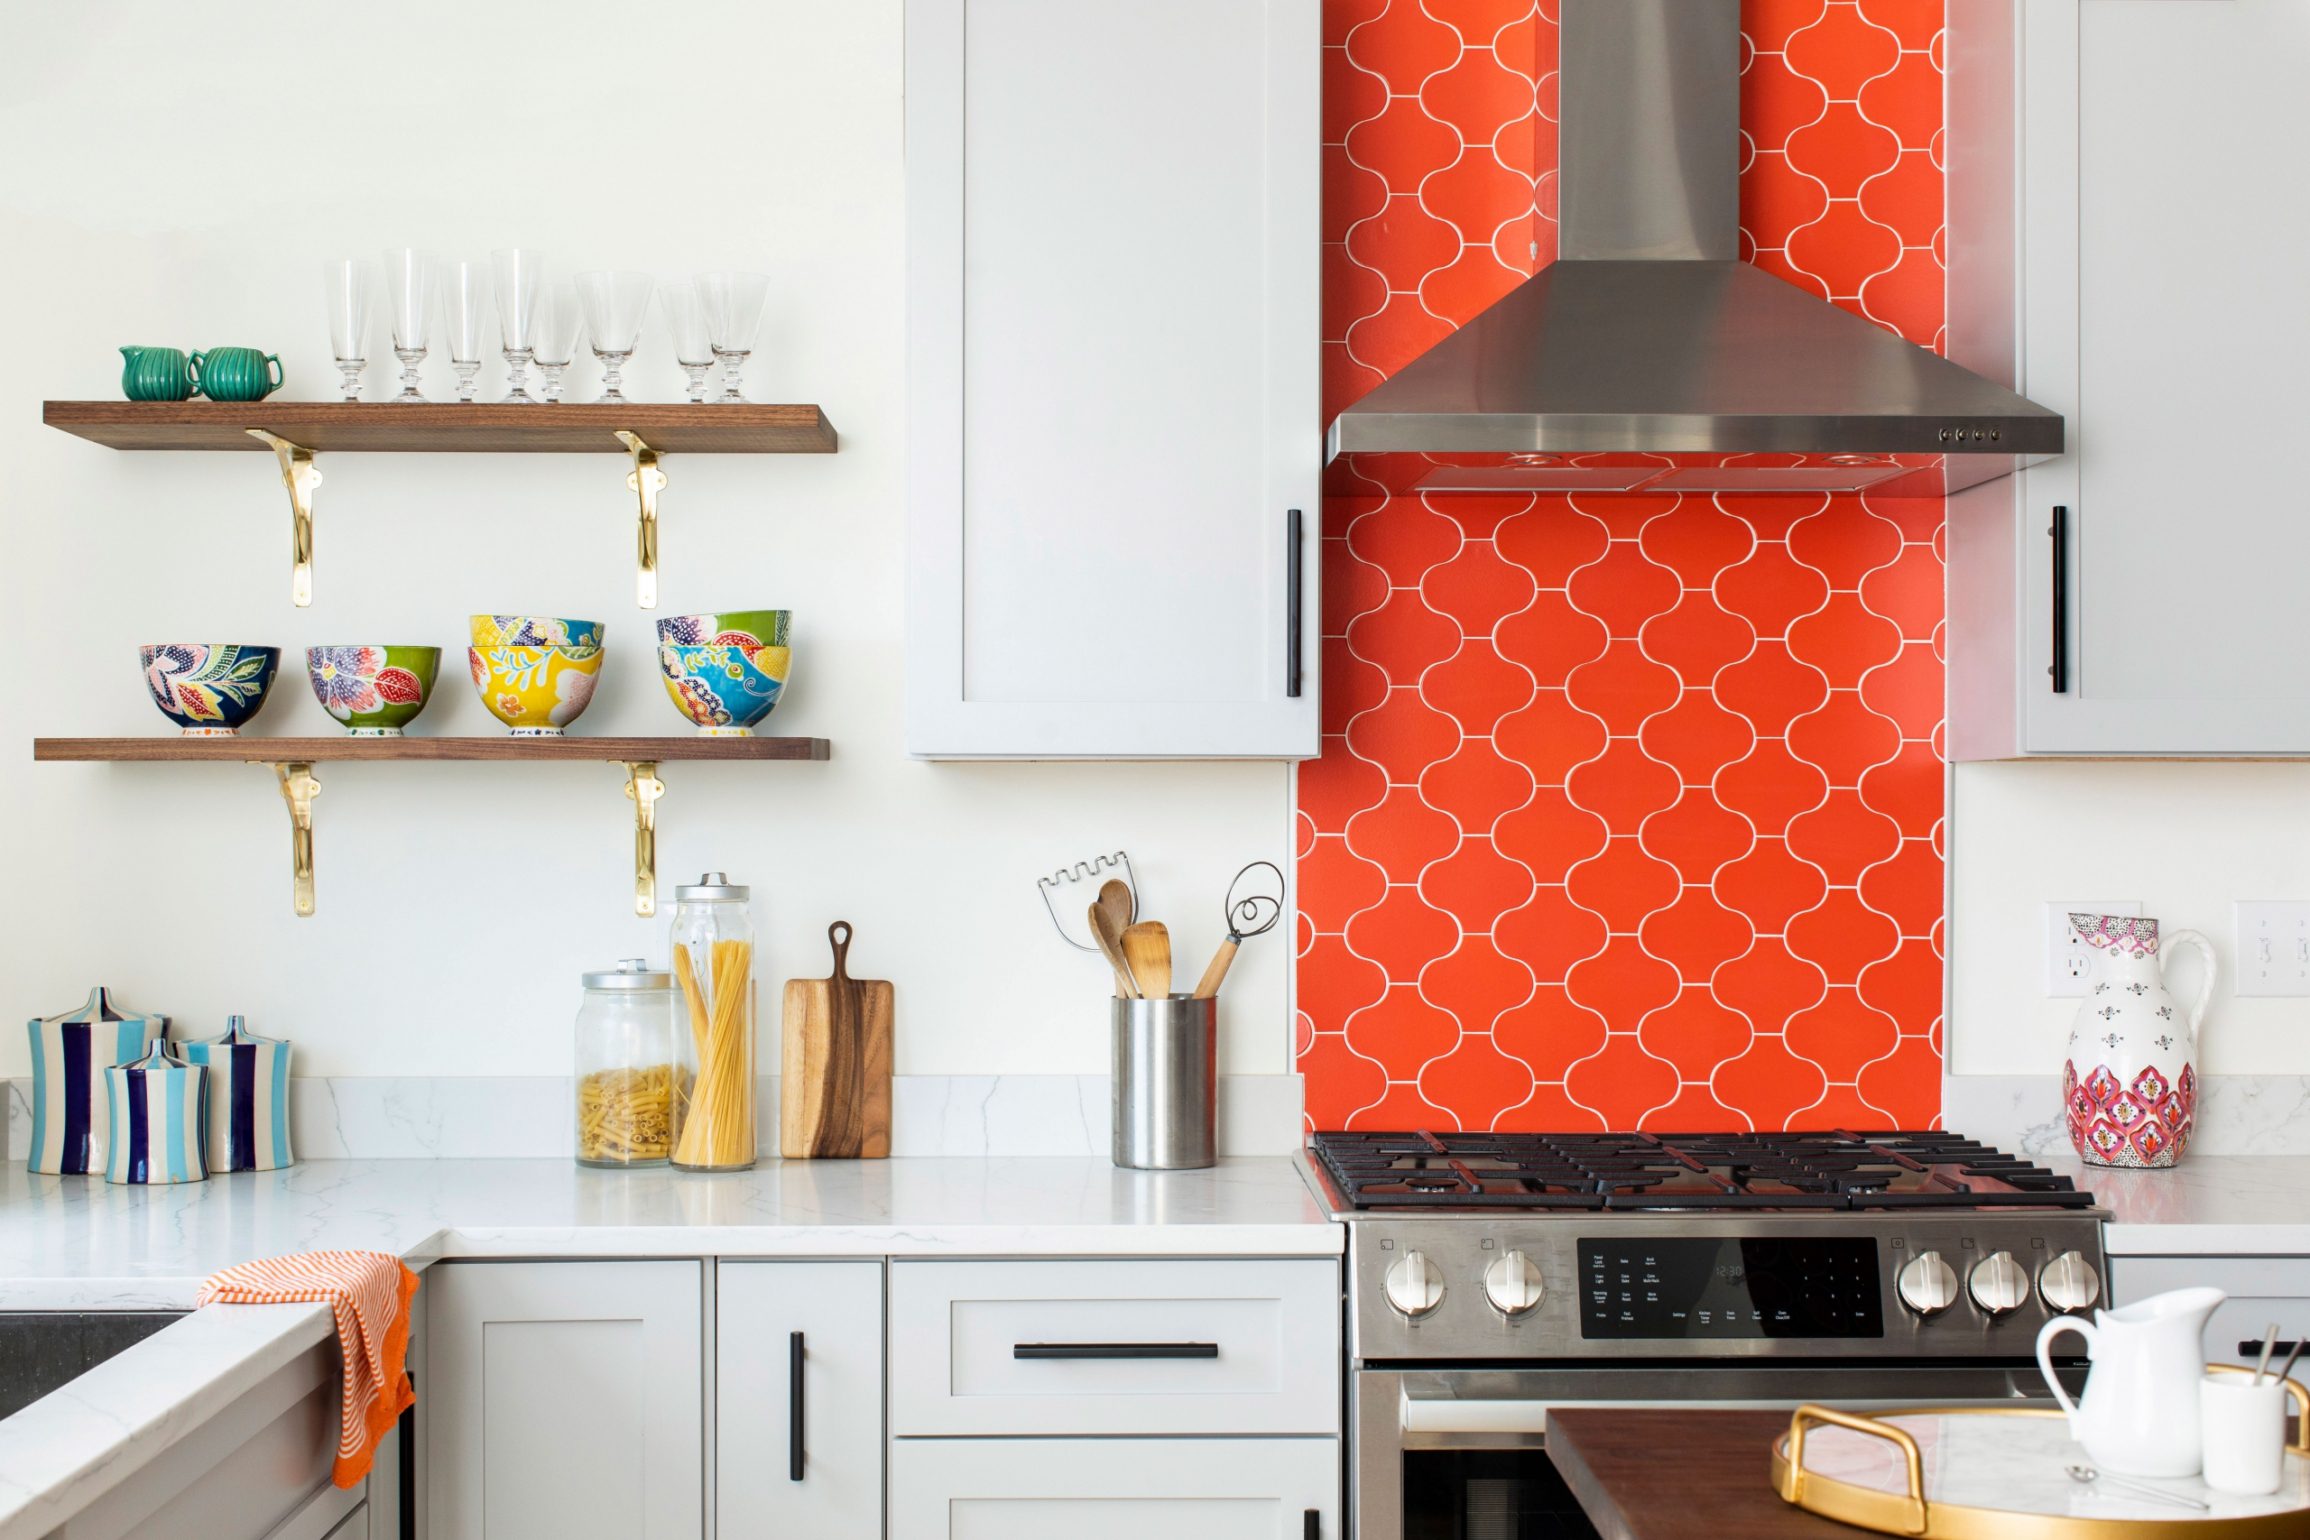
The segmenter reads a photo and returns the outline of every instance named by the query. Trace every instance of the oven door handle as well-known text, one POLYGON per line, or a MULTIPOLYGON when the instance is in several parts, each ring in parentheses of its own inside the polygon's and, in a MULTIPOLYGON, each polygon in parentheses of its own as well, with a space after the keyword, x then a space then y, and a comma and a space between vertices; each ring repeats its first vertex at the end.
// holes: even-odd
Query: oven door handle
MULTIPOLYGON (((1503 1398, 1463 1398, 1415 1396, 1407 1392, 1400 1397, 1399 1426, 1404 1433, 1435 1434, 1545 1434, 1551 1408, 1613 1408, 1793 1411, 1798 1402, 1788 1399, 1605 1400, 1588 1398, 1547 1401, 1503 1398)), ((1914 1399, 1855 1400, 1839 1399, 1840 1410, 1887 1410, 1915 1406, 1914 1399)), ((1985 1404, 2012 1405, 2011 1401, 2002 1400, 1985 1404)))

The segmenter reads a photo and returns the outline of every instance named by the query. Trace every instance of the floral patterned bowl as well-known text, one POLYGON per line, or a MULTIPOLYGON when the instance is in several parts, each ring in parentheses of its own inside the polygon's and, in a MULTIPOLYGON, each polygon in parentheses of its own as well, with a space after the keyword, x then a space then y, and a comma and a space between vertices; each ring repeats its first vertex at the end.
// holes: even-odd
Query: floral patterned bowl
POLYGON ((787 647, 791 611, 774 609, 698 614, 661 618, 656 625, 660 644, 693 645, 717 644, 750 647, 765 646, 787 647))
POLYGON ((602 644, 604 628, 602 622, 550 617, 510 615, 472 615, 469 619, 472 646, 485 649, 512 646, 598 647, 602 644))
POLYGON ((510 729, 512 736, 559 736, 592 700, 603 653, 600 647, 518 645, 468 649, 471 678, 486 708, 510 729))
POLYGON ((388 645, 311 646, 306 653, 309 679, 321 706, 354 736, 401 736, 404 727, 419 714, 434 688, 440 656, 439 647, 388 645))
POLYGON ((783 645, 748 646, 715 644, 692 645, 665 643, 659 647, 660 666, 669 698, 707 736, 751 736, 751 729, 771 712, 782 692, 790 671, 792 649, 783 645))
POLYGON ((172 643, 142 646, 139 650, 145 681, 156 706, 188 736, 231 736, 260 709, 276 671, 280 650, 276 647, 241 644, 172 643))

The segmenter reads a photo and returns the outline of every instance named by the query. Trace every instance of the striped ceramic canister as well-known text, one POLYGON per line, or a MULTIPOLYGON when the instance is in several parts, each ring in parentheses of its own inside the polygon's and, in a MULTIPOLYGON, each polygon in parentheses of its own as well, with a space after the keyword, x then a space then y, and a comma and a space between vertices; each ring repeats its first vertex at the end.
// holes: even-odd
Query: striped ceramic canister
POLYGON ((111 1068, 106 1073, 111 1118, 105 1177, 112 1183, 160 1185, 204 1180, 207 1176, 204 1087, 209 1071, 173 1057, 164 1041, 155 1041, 144 1058, 111 1068))
POLYGON ((36 1174, 96 1174, 106 1157, 109 1126, 104 1074, 115 1065, 137 1060, 166 1035, 167 1017, 131 1011, 114 1000, 108 989, 99 986, 77 1010, 27 1022, 33 1074, 30 1101, 32 1132, 27 1167, 36 1174))
POLYGON ((227 1033, 215 1038, 177 1045, 186 1062, 207 1068, 206 1108, 208 1165, 211 1173, 277 1169, 293 1163, 289 1128, 288 1085, 291 1044, 248 1033, 244 1017, 229 1016, 227 1033))

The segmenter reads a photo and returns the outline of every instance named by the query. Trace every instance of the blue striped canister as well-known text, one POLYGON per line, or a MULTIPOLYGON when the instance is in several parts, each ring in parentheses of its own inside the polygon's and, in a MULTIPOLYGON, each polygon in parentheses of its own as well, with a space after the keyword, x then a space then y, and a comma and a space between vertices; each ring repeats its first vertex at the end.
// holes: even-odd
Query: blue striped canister
POLYGON ((110 1133, 105 1174, 108 1182, 154 1186, 207 1179, 204 1086, 209 1074, 205 1067, 187 1064, 169 1053, 166 1041, 155 1041, 143 1059, 110 1068, 106 1073, 110 1114, 110 1133))
POLYGON ((279 1169, 293 1163, 288 1106, 291 1043, 248 1033, 244 1016, 229 1016, 227 1032, 216 1038, 178 1044, 179 1052, 188 1063, 207 1068, 206 1112, 208 1168, 213 1173, 279 1169))
POLYGON ((109 1125, 104 1075, 112 1066, 140 1059, 166 1032, 168 1017, 134 1012, 119 1004, 105 987, 97 987, 77 1010, 27 1022, 32 1066, 30 1172, 48 1174, 96 1174, 107 1153, 109 1125))

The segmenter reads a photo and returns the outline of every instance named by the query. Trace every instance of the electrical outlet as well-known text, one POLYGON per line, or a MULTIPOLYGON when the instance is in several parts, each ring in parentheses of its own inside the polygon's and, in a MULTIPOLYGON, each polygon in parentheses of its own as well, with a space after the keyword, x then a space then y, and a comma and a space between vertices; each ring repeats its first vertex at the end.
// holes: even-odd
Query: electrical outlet
POLYGON ((2091 971, 2093 949, 2077 935, 2068 918, 2071 912, 2139 917, 2143 912, 2140 900, 2081 900, 2046 904, 2046 963, 2045 994, 2050 997, 2083 997, 2087 992, 2087 980, 2091 971))
POLYGON ((2267 997, 2310 996, 2310 901, 2236 901, 2235 906, 2237 995, 2267 997))

